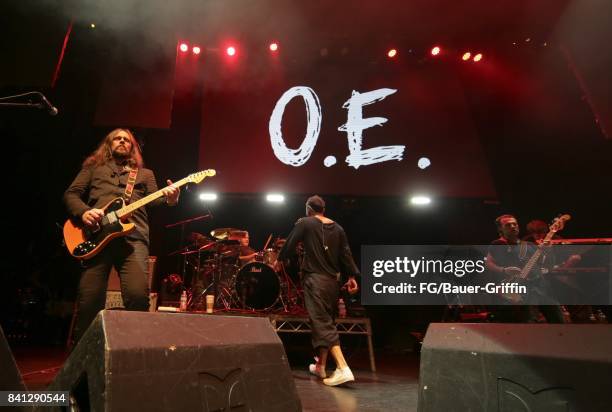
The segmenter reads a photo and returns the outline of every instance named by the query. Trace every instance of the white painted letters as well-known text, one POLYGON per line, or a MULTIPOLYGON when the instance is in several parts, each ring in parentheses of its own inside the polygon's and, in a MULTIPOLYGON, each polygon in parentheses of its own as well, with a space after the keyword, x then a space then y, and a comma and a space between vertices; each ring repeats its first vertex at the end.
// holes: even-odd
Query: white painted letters
POLYGON ((301 86, 297 86, 291 88, 283 94, 276 104, 269 121, 269 132, 272 146, 274 153, 279 160, 285 164, 296 167, 301 166, 309 159, 314 149, 319 135, 321 124, 321 108, 318 97, 314 91, 310 88, 301 86), (283 139, 282 132, 282 118, 286 106, 293 98, 298 96, 302 96, 306 104, 307 126, 306 136, 302 143, 298 149, 291 149, 287 147, 283 139))
POLYGON ((381 100, 397 91, 396 89, 383 88, 364 93, 353 91, 350 99, 343 104, 343 108, 348 108, 348 114, 347 123, 338 128, 339 131, 346 131, 347 135, 350 154, 346 159, 347 164, 357 169, 361 166, 369 165, 391 160, 402 160, 405 145, 387 146, 380 146, 362 150, 363 130, 375 126, 380 126, 386 122, 388 118, 380 117, 363 118, 363 107, 381 100))
MULTIPOLYGON (((269 121, 269 131, 272 148, 275 155, 282 163, 296 167, 304 165, 310 158, 317 142, 320 131, 322 118, 320 102, 313 89, 303 86, 296 86, 286 91, 276 103, 269 121), (298 149, 291 149, 286 146, 282 133, 282 120, 286 105, 294 98, 299 96, 303 97, 306 107, 307 125, 306 136, 298 149)), ((398 90, 387 88, 383 88, 364 93, 353 91, 350 99, 341 106, 348 109, 347 122, 337 129, 347 133, 349 155, 345 158, 348 165, 357 169, 361 166, 365 166, 392 160, 402 161, 405 145, 383 146, 378 146, 367 149, 362 149, 364 130, 376 126, 382 126, 388 119, 383 117, 377 117, 363 118, 363 107, 385 99, 389 95, 393 94, 398 90)), ((325 158, 324 165, 331 168, 336 162, 335 157, 330 155, 325 158)))

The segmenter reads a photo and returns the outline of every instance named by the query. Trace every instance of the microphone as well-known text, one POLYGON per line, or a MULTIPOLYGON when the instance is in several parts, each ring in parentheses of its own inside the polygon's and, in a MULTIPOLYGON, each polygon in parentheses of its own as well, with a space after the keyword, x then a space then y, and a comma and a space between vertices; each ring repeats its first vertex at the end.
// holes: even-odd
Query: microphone
POLYGON ((44 106, 45 106, 48 112, 51 116, 56 116, 58 113, 59 112, 57 108, 50 103, 45 96, 41 93, 39 93, 44 106))

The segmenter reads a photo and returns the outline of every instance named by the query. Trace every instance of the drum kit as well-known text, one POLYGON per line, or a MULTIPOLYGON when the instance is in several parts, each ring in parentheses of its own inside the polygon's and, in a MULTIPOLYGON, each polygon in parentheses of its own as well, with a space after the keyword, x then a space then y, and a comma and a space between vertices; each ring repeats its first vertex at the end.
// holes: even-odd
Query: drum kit
POLYGON ((211 231, 210 236, 195 232, 188 236, 189 246, 169 254, 182 256, 183 276, 184 284, 188 284, 187 293, 189 297, 189 309, 195 311, 205 309, 205 295, 215 295, 215 307, 226 310, 267 311, 277 310, 288 312, 303 310, 303 295, 294 276, 289 275, 294 272, 282 264, 277 265, 278 255, 286 239, 269 237, 262 251, 255 251, 249 247, 248 232, 235 228, 219 228, 211 231))

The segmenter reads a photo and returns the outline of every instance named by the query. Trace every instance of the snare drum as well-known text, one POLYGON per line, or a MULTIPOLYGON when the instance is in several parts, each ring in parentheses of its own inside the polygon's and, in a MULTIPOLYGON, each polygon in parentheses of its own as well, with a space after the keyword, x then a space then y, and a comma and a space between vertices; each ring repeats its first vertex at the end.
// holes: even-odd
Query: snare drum
POLYGON ((263 310, 269 309, 275 305, 279 299, 280 295, 280 280, 276 272, 267 265, 259 262, 251 262, 242 267, 236 276, 235 283, 236 296, 243 306, 250 309, 263 310))

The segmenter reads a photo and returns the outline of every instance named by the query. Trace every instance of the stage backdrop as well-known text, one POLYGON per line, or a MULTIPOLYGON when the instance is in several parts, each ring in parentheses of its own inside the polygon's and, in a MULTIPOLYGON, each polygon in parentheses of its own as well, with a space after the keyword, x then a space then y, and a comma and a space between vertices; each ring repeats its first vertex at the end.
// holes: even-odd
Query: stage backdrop
POLYGON ((453 64, 432 61, 420 64, 382 61, 370 62, 340 57, 327 59, 324 50, 321 56, 304 63, 251 56, 239 56, 233 60, 216 56, 204 64, 200 165, 202 169, 215 168, 219 174, 208 182, 208 188, 227 193, 269 192, 362 195, 404 195, 418 192, 447 197, 496 197, 486 161, 466 104, 462 87, 453 64))

